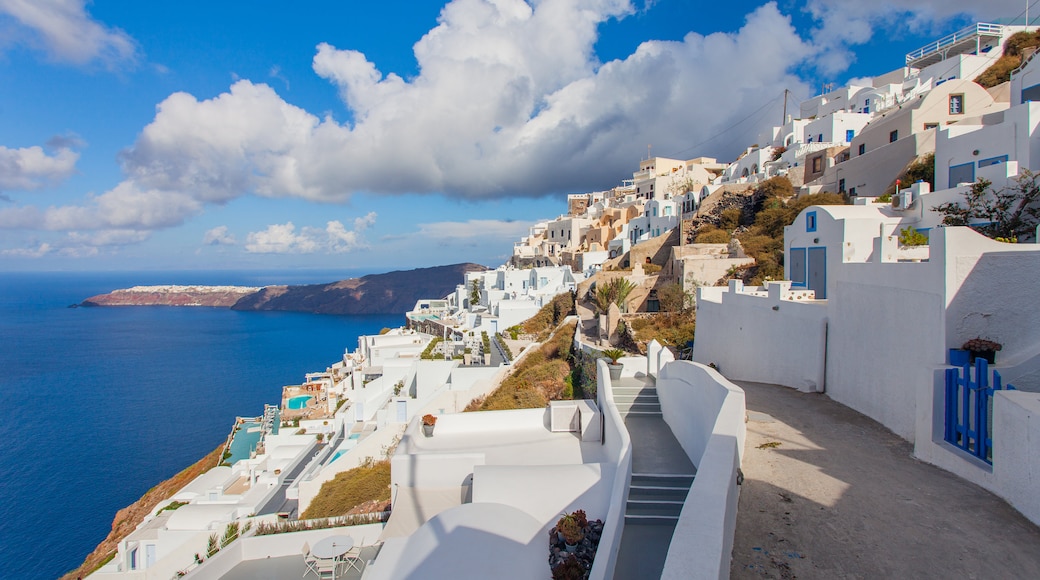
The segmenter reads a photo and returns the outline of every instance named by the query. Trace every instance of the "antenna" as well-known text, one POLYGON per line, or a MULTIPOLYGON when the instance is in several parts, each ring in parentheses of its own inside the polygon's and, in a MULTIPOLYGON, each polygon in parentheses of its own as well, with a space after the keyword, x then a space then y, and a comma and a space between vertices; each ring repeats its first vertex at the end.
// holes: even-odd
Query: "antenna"
POLYGON ((648 144, 647 146, 648 152, 647 156, 647 160, 649 160, 652 158, 651 155, 651 144, 648 144))

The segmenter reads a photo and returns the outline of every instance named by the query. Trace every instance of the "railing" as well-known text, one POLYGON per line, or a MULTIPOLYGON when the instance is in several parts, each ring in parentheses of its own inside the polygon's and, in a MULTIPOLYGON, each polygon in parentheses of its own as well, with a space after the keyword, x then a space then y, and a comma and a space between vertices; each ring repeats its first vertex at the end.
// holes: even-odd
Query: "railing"
MULTIPOLYGON (((995 391, 1003 390, 1002 380, 999 372, 993 371, 992 387, 990 385, 988 367, 986 359, 977 357, 973 368, 969 365, 947 369, 945 377, 945 441, 987 463, 992 465, 992 398, 995 391)), ((1009 384, 1005 389, 1014 390, 1013 386, 1009 384)))
POLYGON ((927 45, 906 55, 906 62, 908 65, 912 62, 925 56, 939 51, 956 43, 972 37, 986 35, 993 35, 1000 36, 1003 32, 1003 25, 984 23, 977 23, 976 25, 970 26, 949 35, 933 43, 927 45))

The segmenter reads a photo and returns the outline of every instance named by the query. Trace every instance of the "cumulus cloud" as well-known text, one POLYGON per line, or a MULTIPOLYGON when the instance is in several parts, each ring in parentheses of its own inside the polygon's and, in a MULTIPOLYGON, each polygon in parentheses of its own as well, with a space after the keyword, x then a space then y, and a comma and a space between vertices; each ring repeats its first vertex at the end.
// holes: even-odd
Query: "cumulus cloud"
POLYGON ((414 235, 430 238, 438 241, 461 240, 470 240, 475 239, 491 241, 516 240, 528 233, 532 223, 515 221, 487 219, 483 220, 475 219, 461 222, 448 221, 419 224, 419 231, 414 235))
POLYGON ((113 67, 135 61, 137 49, 135 42, 123 30, 107 27, 91 18, 85 7, 85 0, 0 0, 0 25, 7 19, 8 25, 3 27, 9 36, 7 42, 23 42, 45 52, 52 60, 80 65, 98 61, 109 67, 113 67))
MULTIPOLYGON (((411 80, 380 72, 363 54, 321 43, 313 60, 313 70, 336 86, 351 115, 348 123, 315 116, 283 100, 271 87, 246 80, 235 81, 228 92, 204 101, 180 92, 160 103, 156 116, 121 158, 128 182, 138 191, 182 192, 201 204, 225 202, 246 194, 342 203, 354 192, 391 193, 439 193, 473 199, 521 195, 532 196, 611 185, 631 171, 648 142, 663 154, 680 151, 723 130, 787 88, 808 90, 789 70, 806 58, 809 49, 774 3, 756 9, 739 31, 705 36, 690 33, 680 42, 646 41, 629 58, 600 64, 593 53, 599 23, 632 13, 632 3, 622 0, 547 0, 530 5, 520 0, 457 0, 444 7, 437 26, 414 46, 421 73, 411 80)), ((758 127, 746 126, 694 153, 734 154, 756 136, 758 127)))
POLYGON ((12 149, 0 145, 0 192, 21 190, 22 191, 37 190, 64 180, 74 173, 79 154, 68 147, 69 143, 61 141, 53 154, 49 154, 40 146, 12 149))
MULTIPOLYGON (((849 2, 845 0, 808 0, 804 8, 819 24, 812 36, 817 49, 814 60, 821 72, 831 74, 845 70, 855 58, 852 47, 868 42, 877 31, 899 34, 907 31, 926 34, 939 32, 938 26, 958 17, 969 19, 988 19, 1022 17, 1026 5, 1019 0, 993 0, 986 2, 971 0, 883 0, 876 2, 849 2)), ((1040 15, 1040 5, 1031 9, 1030 19, 1040 15)))
POLYGON ((204 245, 236 245, 237 241, 234 235, 229 234, 227 225, 222 225, 209 230, 204 234, 203 241, 204 245))
POLYGON ((345 253, 368 247, 361 235, 366 229, 375 223, 376 213, 372 212, 354 220, 354 230, 347 230, 343 223, 336 220, 327 222, 326 228, 304 227, 297 233, 295 225, 291 222, 270 225, 264 230, 248 234, 245 246, 246 251, 252 253, 297 254, 310 254, 319 252, 332 253, 345 253))
POLYGON ((39 258, 50 254, 54 248, 49 244, 45 242, 34 247, 28 248, 17 248, 0 250, 0 255, 13 257, 30 258, 39 258))

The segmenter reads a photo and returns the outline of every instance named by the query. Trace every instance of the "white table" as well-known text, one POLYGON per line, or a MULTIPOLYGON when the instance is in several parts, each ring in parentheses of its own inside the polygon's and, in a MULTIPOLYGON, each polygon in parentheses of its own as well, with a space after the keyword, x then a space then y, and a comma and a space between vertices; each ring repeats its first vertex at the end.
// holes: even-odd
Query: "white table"
POLYGON ((324 559, 335 559, 340 557, 353 548, 354 544, 353 537, 346 535, 338 535, 325 538, 317 542, 311 549, 311 555, 317 558, 324 559))

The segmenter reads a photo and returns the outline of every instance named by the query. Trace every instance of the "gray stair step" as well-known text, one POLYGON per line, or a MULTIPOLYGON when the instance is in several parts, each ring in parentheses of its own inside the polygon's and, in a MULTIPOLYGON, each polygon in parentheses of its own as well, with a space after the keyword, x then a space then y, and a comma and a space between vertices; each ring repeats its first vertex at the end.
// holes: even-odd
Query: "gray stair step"
POLYGON ((695 476, 694 474, 672 473, 637 473, 632 473, 630 485, 676 487, 681 487, 687 489, 691 487, 695 476))
POLYGON ((625 515, 625 525, 644 525, 665 526, 674 527, 678 520, 678 516, 664 516, 642 515, 625 515))
POLYGON ((626 504, 625 516, 646 516, 679 517, 683 507, 683 502, 665 502, 637 501, 629 500, 626 504))

